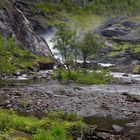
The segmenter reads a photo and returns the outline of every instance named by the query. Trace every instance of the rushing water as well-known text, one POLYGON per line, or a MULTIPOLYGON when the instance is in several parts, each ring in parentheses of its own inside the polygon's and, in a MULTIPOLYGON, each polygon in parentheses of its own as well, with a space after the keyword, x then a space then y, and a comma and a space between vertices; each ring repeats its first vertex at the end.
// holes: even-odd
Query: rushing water
POLYGON ((62 58, 59 51, 55 48, 54 49, 54 45, 52 41, 52 40, 57 30, 56 27, 52 26, 53 27, 49 27, 51 28, 45 31, 43 31, 45 32, 41 34, 41 35, 47 43, 51 51, 55 58, 55 59, 59 59, 61 62, 62 58))
POLYGON ((140 74, 132 74, 120 73, 116 72, 115 74, 115 72, 111 72, 111 75, 115 78, 122 78, 128 80, 132 80, 139 81, 140 83, 140 74))

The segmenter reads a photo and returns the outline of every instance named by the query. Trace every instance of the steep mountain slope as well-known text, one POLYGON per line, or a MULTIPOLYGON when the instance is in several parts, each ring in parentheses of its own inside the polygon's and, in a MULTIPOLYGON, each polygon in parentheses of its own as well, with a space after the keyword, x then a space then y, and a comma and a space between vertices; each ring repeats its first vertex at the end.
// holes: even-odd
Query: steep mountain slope
POLYGON ((32 26, 28 20, 22 12, 14 5, 14 1, 6 0, 4 3, 3 7, 0 12, 0 34, 5 37, 7 38, 9 37, 13 37, 19 43, 20 43, 23 48, 30 50, 34 53, 39 54, 37 55, 48 56, 52 56, 48 46, 45 41, 40 38, 34 31, 32 26))

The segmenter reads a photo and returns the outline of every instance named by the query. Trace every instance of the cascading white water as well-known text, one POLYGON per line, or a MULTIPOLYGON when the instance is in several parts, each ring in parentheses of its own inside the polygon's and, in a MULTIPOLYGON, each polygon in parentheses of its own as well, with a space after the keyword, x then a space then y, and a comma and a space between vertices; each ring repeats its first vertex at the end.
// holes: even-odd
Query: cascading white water
POLYGON ((49 35, 45 35, 44 38, 47 43, 48 43, 49 47, 53 54, 56 59, 62 59, 62 58, 59 51, 55 48, 54 49, 54 45, 52 41, 51 41, 54 35, 55 34, 47 34, 49 35))
POLYGON ((55 47, 54 49, 54 45, 52 41, 52 40, 57 30, 55 27, 51 27, 51 29, 47 30, 45 33, 41 34, 41 35, 47 43, 51 51, 54 56, 55 59, 62 61, 62 57, 59 51, 59 49, 58 51, 55 47))

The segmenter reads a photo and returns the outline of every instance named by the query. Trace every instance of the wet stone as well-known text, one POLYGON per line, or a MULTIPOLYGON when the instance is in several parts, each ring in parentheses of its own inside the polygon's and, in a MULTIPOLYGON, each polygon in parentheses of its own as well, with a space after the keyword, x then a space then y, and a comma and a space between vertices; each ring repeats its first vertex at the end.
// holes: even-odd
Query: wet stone
POLYGON ((117 125, 112 125, 112 129, 118 133, 118 132, 122 132, 123 129, 124 128, 117 125))

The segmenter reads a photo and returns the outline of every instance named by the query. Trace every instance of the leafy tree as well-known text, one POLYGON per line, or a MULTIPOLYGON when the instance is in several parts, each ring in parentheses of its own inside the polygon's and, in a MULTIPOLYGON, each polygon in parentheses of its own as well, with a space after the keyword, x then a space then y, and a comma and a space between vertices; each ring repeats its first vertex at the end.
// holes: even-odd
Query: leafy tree
POLYGON ((54 44, 54 48, 58 49, 62 58, 60 59, 62 59, 62 63, 66 66, 69 71, 69 76, 70 74, 70 70, 69 65, 72 60, 72 54, 75 43, 76 37, 76 32, 72 30, 67 26, 64 24, 58 26, 58 30, 55 35, 55 36, 52 40, 52 41, 54 44))
POLYGON ((78 45, 79 49, 81 52, 82 57, 83 61, 83 65, 84 69, 86 66, 86 62, 88 58, 92 55, 94 55, 98 52, 100 47, 99 46, 95 37, 92 33, 85 33, 83 40, 79 41, 78 45))

